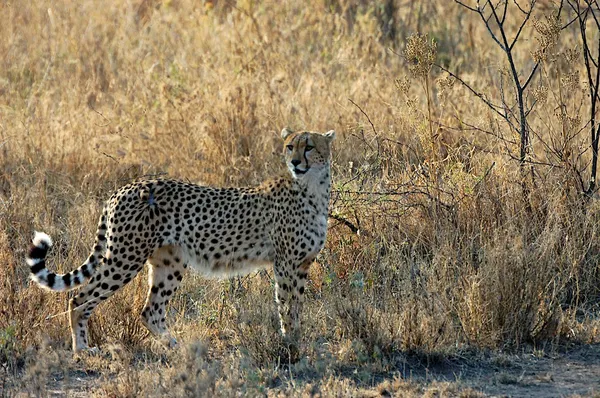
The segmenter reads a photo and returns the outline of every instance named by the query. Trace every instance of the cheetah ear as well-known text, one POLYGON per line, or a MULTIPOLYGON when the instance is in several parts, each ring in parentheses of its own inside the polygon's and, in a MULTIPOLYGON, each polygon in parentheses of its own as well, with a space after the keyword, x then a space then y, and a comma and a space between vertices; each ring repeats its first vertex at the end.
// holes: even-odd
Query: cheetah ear
POLYGON ((281 131, 281 136, 284 140, 293 133, 293 132, 290 128, 286 127, 281 131))
POLYGON ((326 137, 328 142, 331 143, 334 139, 336 134, 334 130, 331 130, 324 134, 324 137, 326 137))

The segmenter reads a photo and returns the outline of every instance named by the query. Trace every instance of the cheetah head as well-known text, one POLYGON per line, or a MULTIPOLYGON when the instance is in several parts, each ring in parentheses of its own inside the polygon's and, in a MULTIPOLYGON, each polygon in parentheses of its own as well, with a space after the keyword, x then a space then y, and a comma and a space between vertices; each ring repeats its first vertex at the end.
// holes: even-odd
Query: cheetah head
POLYGON ((332 130, 324 134, 313 132, 294 132, 288 128, 284 128, 280 134, 284 140, 284 153, 286 164, 293 177, 297 179, 304 179, 309 177, 318 175, 323 171, 329 169, 330 161, 330 153, 331 143, 335 137, 335 132, 332 130))

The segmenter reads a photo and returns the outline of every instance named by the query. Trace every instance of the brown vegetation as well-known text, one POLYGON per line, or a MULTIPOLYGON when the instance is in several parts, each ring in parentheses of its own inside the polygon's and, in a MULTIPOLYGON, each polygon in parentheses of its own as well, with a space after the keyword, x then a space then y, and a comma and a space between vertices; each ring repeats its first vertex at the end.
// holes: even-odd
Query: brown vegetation
MULTIPOLYGON (((592 186, 593 103, 600 36, 591 14, 577 19, 576 8, 597 7, 595 1, 566 1, 557 20, 560 1, 538 1, 511 53, 511 64, 478 14, 450 1, 404 1, 322 0, 308 5, 293 1, 102 1, 64 2, 42 1, 0 3, 0 396, 18 390, 40 395, 90 381, 101 396, 311 394, 319 390, 326 396, 413 394, 480 396, 459 383, 422 385, 407 380, 406 361, 428 364, 475 350, 522 350, 533 345, 545 349, 597 342, 600 283, 600 210, 592 186), (99 308, 90 323, 91 341, 101 347, 105 356, 74 362, 66 350, 69 339, 65 312, 68 294, 52 294, 30 285, 24 253, 34 229, 47 232, 56 240, 48 264, 59 271, 75 269, 89 253, 102 203, 114 189, 139 176, 164 173, 176 178, 216 185, 253 185, 281 171, 279 130, 285 127, 338 132, 334 146, 332 214, 327 245, 312 268, 303 321, 303 360, 294 366, 278 363, 276 317, 269 272, 227 281, 211 281, 189 274, 170 307, 169 324, 182 347, 167 353, 155 347, 139 320, 147 283, 144 274, 99 308), (580 23, 588 26, 584 53, 580 23)), ((514 38, 526 14, 509 2, 503 31, 514 38)))

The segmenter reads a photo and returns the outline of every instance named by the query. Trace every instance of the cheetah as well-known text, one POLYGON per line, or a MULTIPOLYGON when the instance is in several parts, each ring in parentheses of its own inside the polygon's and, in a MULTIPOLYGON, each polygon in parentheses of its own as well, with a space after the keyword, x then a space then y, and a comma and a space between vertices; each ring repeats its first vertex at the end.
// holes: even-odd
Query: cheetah
POLYGON ((331 183, 330 150, 336 132, 296 132, 285 127, 281 132, 285 162, 289 172, 255 187, 241 188, 215 188, 168 179, 143 179, 129 184, 116 191, 106 203, 100 217, 92 252, 78 269, 63 275, 51 272, 46 267, 46 255, 53 242, 46 233, 36 232, 26 259, 32 280, 43 288, 54 291, 65 291, 83 287, 69 302, 69 315, 74 353, 89 350, 87 323, 95 307, 132 280, 147 262, 149 269, 149 291, 141 314, 143 325, 157 338, 169 347, 177 345, 165 326, 166 305, 178 287, 188 267, 207 276, 220 278, 246 274, 273 265, 275 281, 275 299, 278 308, 281 334, 291 350, 298 350, 300 315, 309 267, 325 244, 331 183))

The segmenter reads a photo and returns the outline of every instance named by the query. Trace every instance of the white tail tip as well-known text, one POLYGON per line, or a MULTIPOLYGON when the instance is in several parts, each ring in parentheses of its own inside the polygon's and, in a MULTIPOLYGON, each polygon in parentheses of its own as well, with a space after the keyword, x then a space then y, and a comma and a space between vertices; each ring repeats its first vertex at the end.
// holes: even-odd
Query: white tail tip
POLYGON ((46 233, 35 231, 34 237, 32 241, 34 246, 39 247, 40 247, 44 245, 47 247, 51 247, 53 244, 53 242, 49 235, 46 234, 46 233))

